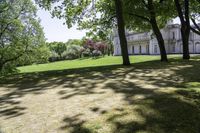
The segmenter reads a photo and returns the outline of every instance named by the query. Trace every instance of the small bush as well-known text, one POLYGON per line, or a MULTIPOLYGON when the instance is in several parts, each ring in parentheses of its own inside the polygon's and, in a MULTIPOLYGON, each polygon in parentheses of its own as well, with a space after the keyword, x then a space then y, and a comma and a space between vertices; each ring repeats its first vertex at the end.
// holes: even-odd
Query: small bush
POLYGON ((94 50, 92 53, 93 57, 101 56, 102 54, 102 52, 98 50, 94 50))
POLYGON ((90 57, 91 55, 90 50, 89 49, 85 49, 82 53, 82 56, 85 57, 90 57))

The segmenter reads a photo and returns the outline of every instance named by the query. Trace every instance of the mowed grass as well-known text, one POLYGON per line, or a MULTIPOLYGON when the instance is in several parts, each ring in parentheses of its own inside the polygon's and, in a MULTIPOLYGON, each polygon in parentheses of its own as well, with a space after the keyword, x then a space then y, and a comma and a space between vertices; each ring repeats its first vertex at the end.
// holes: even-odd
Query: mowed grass
MULTIPOLYGON (((63 61, 59 61, 51 63, 42 64, 19 67, 18 68, 18 69, 20 72, 21 73, 38 72, 45 71, 57 70, 61 70, 77 68, 94 67, 100 66, 117 65, 122 64, 122 57, 120 56, 104 56, 106 57, 96 58, 80 59, 63 61)), ((133 63, 145 62, 146 61, 159 60, 160 58, 160 56, 151 56, 145 55, 147 56, 130 56, 130 62, 133 63)), ((169 58, 177 57, 180 55, 170 55, 169 58)))
POLYGON ((5 133, 49 133, 53 132, 60 133, 200 133, 200 56, 193 56, 190 61, 184 61, 178 56, 170 56, 169 63, 161 63, 158 56, 131 56, 132 65, 128 66, 116 65, 121 64, 120 57, 110 57, 95 59, 88 59, 80 60, 83 63, 82 66, 78 66, 79 60, 58 62, 46 64, 22 67, 21 73, 0 78, 0 132, 5 133), (64 65, 62 67, 52 68, 60 63, 64 65), (45 68, 40 72, 41 65, 45 68), (73 61, 75 64, 70 65, 73 61), (40 68, 35 68, 37 66, 40 68))

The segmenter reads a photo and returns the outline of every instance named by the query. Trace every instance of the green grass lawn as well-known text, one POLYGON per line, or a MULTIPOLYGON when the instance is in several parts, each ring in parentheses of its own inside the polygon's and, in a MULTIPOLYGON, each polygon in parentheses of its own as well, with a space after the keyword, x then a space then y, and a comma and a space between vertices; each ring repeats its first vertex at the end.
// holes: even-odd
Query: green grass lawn
MULTIPOLYGON (((20 73, 35 72, 43 71, 56 70, 58 70, 71 69, 76 68, 93 67, 100 66, 117 65, 122 64, 122 57, 120 56, 107 56, 103 58, 96 58, 98 59, 93 58, 83 59, 70 60, 66 61, 61 61, 50 63, 45 64, 33 65, 28 66, 18 67, 18 70, 20 70, 20 73)), ((161 58, 158 56, 130 56, 130 62, 133 63, 145 62, 146 61, 158 60, 161 58)), ((170 55, 169 58, 177 57, 179 55, 170 55)))
POLYGON ((170 59, 168 63, 161 63, 158 56, 131 56, 132 66, 121 66, 121 57, 110 57, 95 59, 88 59, 68 61, 64 61, 46 64, 27 66, 18 68, 21 73, 0 78, 0 132, 5 133, 36 133, 34 132, 45 133, 53 132, 62 133, 200 133, 200 56, 193 56, 190 61, 185 61, 178 57, 173 55, 170 59))

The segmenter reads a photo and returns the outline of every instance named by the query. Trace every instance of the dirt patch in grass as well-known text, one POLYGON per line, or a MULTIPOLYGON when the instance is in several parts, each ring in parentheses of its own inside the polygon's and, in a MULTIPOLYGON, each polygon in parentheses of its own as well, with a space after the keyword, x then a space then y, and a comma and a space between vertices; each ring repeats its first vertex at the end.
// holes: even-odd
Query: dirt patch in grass
POLYGON ((51 133, 55 132, 62 133, 127 133, 131 132, 138 133, 200 133, 200 108, 199 104, 200 98, 200 87, 199 89, 200 79, 199 75, 200 67, 200 61, 196 58, 189 62, 173 60, 169 63, 159 63, 155 61, 135 64, 129 67, 115 66, 91 68, 77 69, 62 71, 57 71, 46 73, 32 73, 24 75, 16 75, 5 79, 1 79, 0 96, 0 131, 4 133, 51 133))

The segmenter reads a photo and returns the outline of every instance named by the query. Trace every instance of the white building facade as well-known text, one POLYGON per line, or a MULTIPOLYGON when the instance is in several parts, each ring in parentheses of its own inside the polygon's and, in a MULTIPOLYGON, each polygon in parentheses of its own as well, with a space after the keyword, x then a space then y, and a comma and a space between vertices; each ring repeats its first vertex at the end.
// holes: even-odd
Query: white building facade
MULTIPOLYGON (((137 33, 126 32, 126 36, 128 44, 128 52, 131 56, 132 54, 153 55, 160 54, 160 52, 157 40, 156 39, 154 35, 153 37, 151 32, 137 33)), ((170 54, 178 54, 183 52, 182 47, 181 30, 181 26, 178 24, 170 24, 161 30, 165 44, 165 48, 167 53, 170 54)), ((189 50, 191 54, 200 54, 200 36, 191 31, 190 33, 189 44, 189 50)), ((114 35, 113 41, 114 47, 114 55, 121 55, 121 50, 119 38, 118 34, 115 30, 114 35)))

